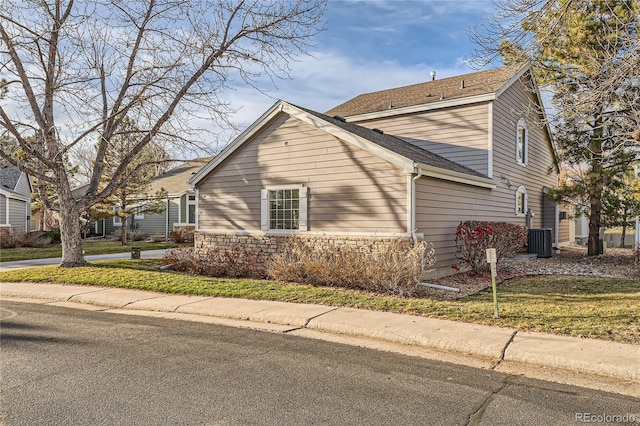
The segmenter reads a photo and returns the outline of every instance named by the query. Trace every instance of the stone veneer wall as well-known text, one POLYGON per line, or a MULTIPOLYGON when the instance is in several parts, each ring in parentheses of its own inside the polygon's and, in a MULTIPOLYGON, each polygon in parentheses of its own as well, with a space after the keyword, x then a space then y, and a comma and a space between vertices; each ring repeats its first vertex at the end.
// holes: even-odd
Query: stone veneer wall
MULTIPOLYGON (((202 248, 225 247, 232 248, 239 245, 247 248, 254 252, 268 258, 278 252, 280 248, 290 236, 286 235, 246 234, 218 233, 204 232, 195 232, 195 248, 202 248)), ((343 244, 350 244, 358 246, 374 243, 383 243, 396 240, 402 237, 364 237, 342 236, 329 236, 296 234, 296 237, 313 240, 315 244, 320 244, 327 247, 332 246, 337 246, 343 244)), ((423 274, 423 280, 434 280, 443 277, 455 274, 455 270, 449 267, 445 267, 426 270, 423 274)), ((413 247, 413 238, 404 237, 407 248, 413 247)))
MULTIPOLYGON (((225 247, 232 248, 239 245, 249 249, 255 253, 259 253, 268 257, 278 252, 279 250, 290 236, 286 235, 246 234, 217 233, 203 232, 196 232, 195 237, 195 248, 202 248, 225 247)), ((346 244, 360 246, 371 244, 383 243, 397 240, 400 237, 363 237, 341 236, 330 236, 295 234, 296 238, 300 238, 313 240, 314 244, 328 247, 346 244)), ((410 238, 403 238, 406 242, 407 248, 413 247, 413 240, 410 238)))

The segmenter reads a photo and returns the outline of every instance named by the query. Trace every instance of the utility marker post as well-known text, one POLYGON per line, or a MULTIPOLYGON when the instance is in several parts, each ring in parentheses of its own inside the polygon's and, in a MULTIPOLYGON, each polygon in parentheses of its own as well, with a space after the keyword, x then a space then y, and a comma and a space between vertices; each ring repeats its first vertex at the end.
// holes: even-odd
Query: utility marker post
POLYGON ((494 304, 494 318, 499 319, 498 306, 497 296, 496 279, 496 267, 497 257, 495 248, 487 248, 486 251, 487 261, 490 265, 492 285, 493 296, 494 304))

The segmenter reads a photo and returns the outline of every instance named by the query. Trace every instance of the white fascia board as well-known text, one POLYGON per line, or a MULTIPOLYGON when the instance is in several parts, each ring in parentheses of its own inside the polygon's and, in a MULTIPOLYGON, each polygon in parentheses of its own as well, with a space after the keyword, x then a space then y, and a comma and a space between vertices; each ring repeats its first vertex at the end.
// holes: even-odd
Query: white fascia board
POLYGON ((445 100, 430 103, 398 108, 394 108, 387 110, 345 117, 350 122, 357 122, 367 120, 383 118, 398 115, 441 109, 450 107, 467 105, 495 100, 497 94, 493 93, 489 93, 461 98, 451 99, 443 99, 445 100))
POLYGON ((7 199, 11 199, 28 202, 30 201, 30 198, 26 197, 15 192, 11 191, 4 190, 0 188, 0 194, 4 195, 7 199))
POLYGON ((216 156, 191 177, 188 182, 193 188, 214 169, 231 155, 265 125, 273 119, 278 113, 282 111, 282 106, 286 103, 280 100, 271 107, 259 118, 222 150, 220 154, 216 156))
POLYGON ((292 116, 310 125, 353 145, 377 156, 399 167, 408 173, 412 173, 414 169, 414 163, 412 160, 358 136, 328 122, 314 116, 287 103, 283 103, 283 111, 292 116))
POLYGON ((421 164, 416 164, 415 167, 416 173, 421 169, 423 176, 431 177, 454 182, 490 189, 496 189, 496 185, 494 184, 492 179, 477 177, 462 173, 448 170, 427 165, 421 164))
POLYGON ((528 71, 532 68, 529 63, 525 63, 501 88, 496 91, 495 96, 497 98, 524 75, 528 71))

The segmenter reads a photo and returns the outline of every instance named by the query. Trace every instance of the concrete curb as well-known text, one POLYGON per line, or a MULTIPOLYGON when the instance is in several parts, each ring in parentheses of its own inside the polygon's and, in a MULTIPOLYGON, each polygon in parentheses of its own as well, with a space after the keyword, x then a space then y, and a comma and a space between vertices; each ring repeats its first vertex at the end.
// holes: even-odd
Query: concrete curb
POLYGON ((266 330, 392 351, 548 380, 555 381, 640 397, 640 346, 620 343, 517 331, 510 329, 391 313, 317 305, 255 300, 173 295, 146 291, 53 284, 0 283, 0 299, 96 310, 97 305, 110 312, 198 321, 266 330))

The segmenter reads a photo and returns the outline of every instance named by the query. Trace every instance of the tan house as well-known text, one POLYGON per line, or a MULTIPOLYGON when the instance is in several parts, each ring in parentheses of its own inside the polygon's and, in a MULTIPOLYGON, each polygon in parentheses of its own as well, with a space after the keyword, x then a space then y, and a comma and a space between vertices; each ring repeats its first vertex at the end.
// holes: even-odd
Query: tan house
POLYGON ((566 244, 559 208, 544 196, 546 189, 557 186, 557 161, 537 89, 528 65, 481 72, 361 95, 322 114, 281 101, 277 102, 190 180, 197 194, 196 246, 250 243, 253 248, 274 251, 286 235, 312 236, 333 241, 352 241, 393 238, 424 239, 435 244, 437 267, 448 271, 456 261, 455 232, 460 221, 475 219, 527 224, 532 228, 552 228, 554 245, 566 244))

